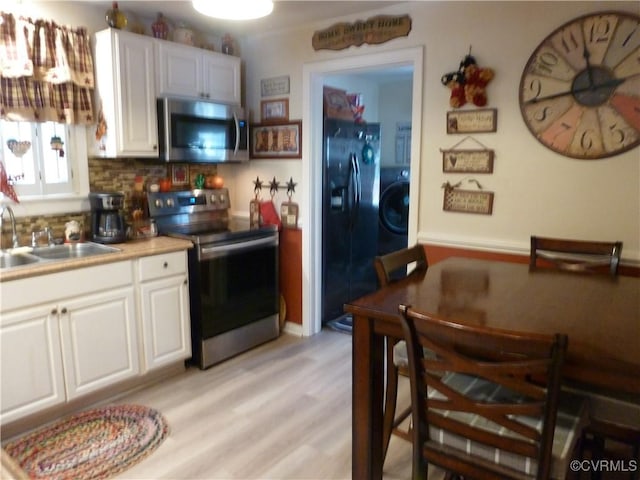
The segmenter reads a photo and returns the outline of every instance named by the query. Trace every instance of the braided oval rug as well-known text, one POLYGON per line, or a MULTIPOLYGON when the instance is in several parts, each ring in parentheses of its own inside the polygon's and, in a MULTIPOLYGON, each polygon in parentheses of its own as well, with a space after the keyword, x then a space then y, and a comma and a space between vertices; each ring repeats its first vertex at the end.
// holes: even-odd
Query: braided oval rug
POLYGON ((168 435, 168 424, 158 411, 144 406, 134 405, 117 405, 89 410, 58 421, 4 445, 4 449, 32 479, 83 480, 109 478, 133 466, 157 448, 168 435))

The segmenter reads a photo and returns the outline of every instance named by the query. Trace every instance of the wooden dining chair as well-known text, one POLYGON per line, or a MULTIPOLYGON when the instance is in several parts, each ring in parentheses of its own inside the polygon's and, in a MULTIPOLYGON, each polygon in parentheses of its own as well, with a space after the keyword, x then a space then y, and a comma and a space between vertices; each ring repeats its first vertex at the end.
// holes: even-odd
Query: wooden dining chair
POLYGON ((622 242, 587 241, 531 236, 530 257, 529 266, 531 270, 545 266, 567 271, 582 273, 605 273, 613 276, 617 275, 618 268, 620 261, 622 246, 622 242))
MULTIPOLYGON (((400 425, 410 416, 411 410, 410 405, 397 415, 396 414, 399 375, 408 376, 406 343, 400 339, 394 339, 387 337, 386 350, 386 382, 383 424, 383 458, 385 457, 392 433, 411 442, 410 429, 401 429, 400 425)), ((374 263, 379 285, 383 287, 407 275, 409 265, 415 264, 415 268, 411 272, 427 271, 428 262, 423 245, 417 244, 413 246, 376 257, 374 263)))
POLYGON ((413 425, 413 479, 427 479, 429 465, 435 465, 448 472, 448 478, 507 480, 512 479, 564 479, 576 444, 587 416, 587 402, 581 397, 560 395, 562 365, 568 342, 567 336, 562 334, 550 335, 514 333, 460 324, 426 315, 401 304, 402 324, 408 351, 413 425), (424 347, 435 353, 434 357, 424 357, 424 347))
MULTIPOLYGON (((538 269, 538 264, 543 262, 550 266, 558 269, 580 273, 598 273, 617 276, 623 242, 582 241, 531 236, 530 270, 538 269)), ((614 422, 601 418, 597 411, 592 411, 589 424, 585 429, 582 441, 584 447, 582 451, 592 458, 602 459, 619 457, 619 452, 614 452, 609 448, 610 444, 623 444, 627 446, 629 455, 622 459, 628 462, 633 461, 640 462, 640 429, 635 426, 614 422)), ((592 475, 592 480, 599 480, 600 474, 595 470, 592 475)), ((630 478, 637 480, 640 476, 638 472, 634 472, 630 478)))

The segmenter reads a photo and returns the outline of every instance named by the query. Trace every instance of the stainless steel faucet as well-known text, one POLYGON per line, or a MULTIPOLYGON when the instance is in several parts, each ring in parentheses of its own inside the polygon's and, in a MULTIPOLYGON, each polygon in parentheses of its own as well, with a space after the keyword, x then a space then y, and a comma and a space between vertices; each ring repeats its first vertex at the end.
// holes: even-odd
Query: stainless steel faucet
POLYGON ((4 214, 5 211, 8 211, 10 218, 12 230, 12 248, 16 248, 19 247, 19 242, 18 238, 15 218, 13 210, 10 206, 0 207, 0 249, 2 249, 2 230, 4 214))

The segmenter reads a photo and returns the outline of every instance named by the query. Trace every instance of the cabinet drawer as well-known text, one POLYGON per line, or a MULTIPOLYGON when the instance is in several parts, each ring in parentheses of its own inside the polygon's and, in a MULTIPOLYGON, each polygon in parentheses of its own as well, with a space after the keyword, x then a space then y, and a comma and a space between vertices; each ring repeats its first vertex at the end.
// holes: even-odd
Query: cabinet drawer
POLYGON ((166 254, 144 257, 139 260, 139 281, 145 281, 174 275, 186 273, 187 269, 186 257, 186 253, 182 251, 166 254))

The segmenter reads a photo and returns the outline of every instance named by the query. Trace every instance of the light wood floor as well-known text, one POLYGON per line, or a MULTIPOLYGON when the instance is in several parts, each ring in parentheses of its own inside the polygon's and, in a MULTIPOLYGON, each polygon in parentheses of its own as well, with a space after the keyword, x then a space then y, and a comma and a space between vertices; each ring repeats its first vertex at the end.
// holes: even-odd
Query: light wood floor
MULTIPOLYGON (((326 330, 312 338, 299 338, 287 335, 204 371, 192 368, 159 384, 119 398, 116 403, 138 403, 158 409, 166 418, 170 426, 170 434, 161 446, 147 458, 118 477, 122 479, 350 479, 351 472, 351 335, 326 330)), ((410 478, 411 444, 393 437, 385 465, 385 480, 410 478)), ((435 472, 429 479, 440 480, 443 475, 435 472)))

